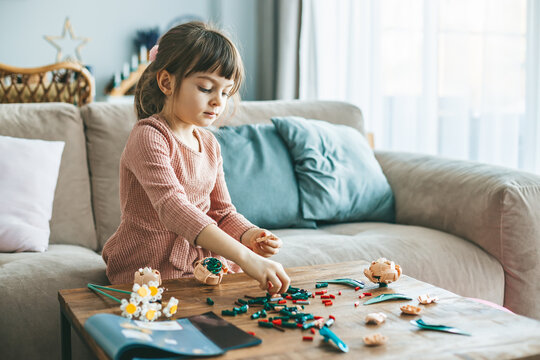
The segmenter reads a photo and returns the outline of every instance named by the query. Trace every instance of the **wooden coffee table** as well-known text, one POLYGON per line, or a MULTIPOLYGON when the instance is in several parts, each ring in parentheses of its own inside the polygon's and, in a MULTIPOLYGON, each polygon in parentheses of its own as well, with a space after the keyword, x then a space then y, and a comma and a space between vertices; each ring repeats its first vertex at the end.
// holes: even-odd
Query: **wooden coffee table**
MULTIPOLYGON (((305 306, 305 312, 326 317, 333 315, 337 319, 331 330, 349 346, 349 353, 342 353, 330 343, 324 342, 318 333, 314 335, 314 341, 302 341, 302 335, 313 335, 308 331, 289 329, 281 333, 275 329, 258 327, 257 320, 251 320, 250 315, 261 307, 253 307, 245 314, 224 318, 244 330, 254 332, 263 341, 260 346, 228 351, 221 359, 261 358, 272 359, 317 359, 322 358, 359 359, 365 356, 380 358, 493 359, 524 358, 540 358, 540 322, 526 317, 511 314, 468 299, 405 275, 387 288, 380 288, 366 280, 362 270, 370 264, 362 261, 334 264, 299 267, 287 269, 293 286, 315 292, 315 281, 349 277, 364 281, 367 287, 358 291, 346 285, 329 284, 328 292, 336 295, 333 306, 324 306, 318 296, 305 306), (417 329, 409 321, 420 317, 429 322, 450 325, 470 332, 472 337, 417 329), (417 296, 426 293, 440 298, 438 303, 424 306, 420 316, 401 315, 400 306, 406 304, 418 305, 417 296), (405 294, 415 300, 392 301, 369 305, 362 305, 367 300, 380 294, 393 292, 405 294), (388 337, 388 343, 376 348, 363 345, 362 336, 378 332, 388 337), (381 326, 365 325, 364 318, 370 312, 383 312, 389 317, 381 326), (372 296, 359 299, 358 295, 364 292, 372 292, 372 296), (359 300, 360 305, 353 306, 359 300)), ((173 296, 179 300, 179 309, 175 318, 199 314, 212 310, 220 316, 222 310, 233 309, 235 300, 246 295, 263 296, 264 292, 259 289, 256 282, 244 274, 234 274, 225 276, 222 284, 214 287, 202 285, 193 279, 184 279, 164 281, 164 301, 173 296), (216 302, 212 307, 206 303, 206 297, 210 297, 216 302)), ((119 304, 88 289, 83 288, 58 291, 61 314, 62 355, 65 360, 71 357, 70 327, 72 326, 99 359, 110 359, 84 329, 84 323, 90 316, 100 313, 110 313, 120 315, 119 304)), ((130 291, 131 284, 113 287, 130 291)))

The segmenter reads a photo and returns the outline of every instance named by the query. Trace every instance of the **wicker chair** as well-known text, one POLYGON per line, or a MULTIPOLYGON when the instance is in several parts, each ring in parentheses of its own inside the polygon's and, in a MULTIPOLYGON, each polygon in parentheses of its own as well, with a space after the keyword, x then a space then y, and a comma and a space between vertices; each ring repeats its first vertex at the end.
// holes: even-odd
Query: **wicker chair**
POLYGON ((94 81, 92 76, 88 70, 78 63, 68 62, 61 62, 41 67, 33 68, 20 68, 7 65, 0 63, 0 103, 57 102, 66 102, 81 106, 91 102, 94 94, 94 81))

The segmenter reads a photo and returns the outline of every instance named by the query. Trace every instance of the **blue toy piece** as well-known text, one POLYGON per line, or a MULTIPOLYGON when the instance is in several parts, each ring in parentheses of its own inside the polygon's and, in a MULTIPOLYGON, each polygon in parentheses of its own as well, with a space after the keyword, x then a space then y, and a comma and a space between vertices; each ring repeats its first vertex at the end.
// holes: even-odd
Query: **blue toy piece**
POLYGON ((324 326, 319 330, 319 334, 323 336, 325 341, 329 341, 330 340, 343 352, 348 352, 349 350, 348 346, 334 333, 326 326, 324 326))

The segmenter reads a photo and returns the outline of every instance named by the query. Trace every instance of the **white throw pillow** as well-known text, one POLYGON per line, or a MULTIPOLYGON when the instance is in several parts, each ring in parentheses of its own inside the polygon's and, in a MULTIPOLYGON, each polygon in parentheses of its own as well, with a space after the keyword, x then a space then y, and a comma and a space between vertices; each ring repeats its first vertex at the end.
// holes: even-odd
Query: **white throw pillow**
POLYGON ((49 222, 52 215, 53 202, 64 145, 64 141, 51 141, 16 138, 5 136, 0 136, 0 252, 47 251, 50 232, 49 222))

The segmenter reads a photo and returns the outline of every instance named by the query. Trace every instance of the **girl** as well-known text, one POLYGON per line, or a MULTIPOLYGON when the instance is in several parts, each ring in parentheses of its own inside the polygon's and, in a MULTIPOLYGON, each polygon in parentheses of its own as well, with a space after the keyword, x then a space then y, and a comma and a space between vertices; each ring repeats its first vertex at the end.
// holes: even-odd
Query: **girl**
POLYGON ((122 216, 119 228, 105 244, 102 255, 107 265, 107 275, 112 284, 132 282, 135 271, 143 266, 158 269, 164 279, 192 276, 195 261, 208 256, 217 257, 233 272, 244 271, 259 282, 261 288, 272 293, 281 293, 287 290, 290 281, 281 264, 266 258, 277 253, 283 242, 267 231, 257 228, 236 211, 231 202, 224 178, 220 148, 213 134, 204 128, 212 124, 225 110, 228 98, 236 94, 243 80, 243 65, 237 49, 226 36, 202 23, 192 22, 177 26, 164 34, 150 53, 151 62, 139 81, 136 89, 135 102, 138 119, 129 137, 120 161, 120 195, 122 216), (267 238, 259 243, 261 237, 267 238))

